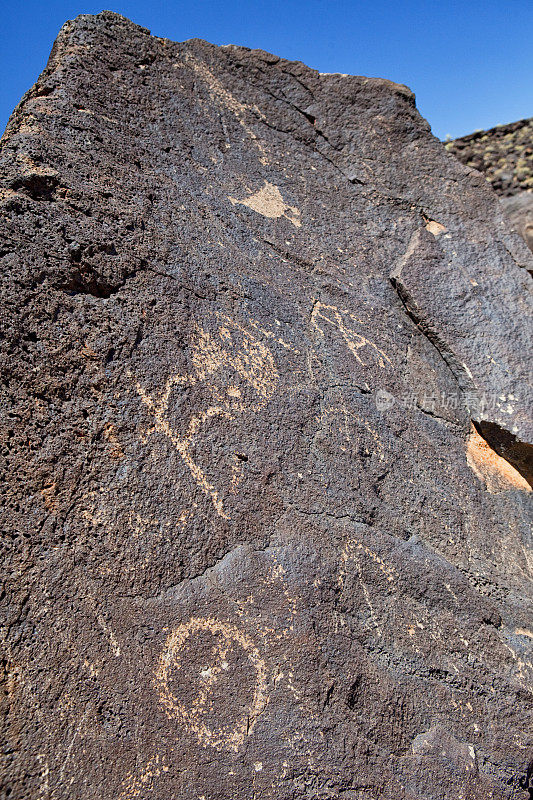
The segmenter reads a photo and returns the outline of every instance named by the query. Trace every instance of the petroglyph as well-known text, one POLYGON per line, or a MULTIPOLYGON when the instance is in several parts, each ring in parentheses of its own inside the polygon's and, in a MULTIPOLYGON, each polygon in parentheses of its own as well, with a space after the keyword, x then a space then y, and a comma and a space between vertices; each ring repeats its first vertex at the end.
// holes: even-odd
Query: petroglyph
MULTIPOLYGON (((211 96, 233 113, 237 119, 238 122, 257 148, 260 154, 260 162, 267 165, 268 161, 266 155, 266 151, 260 139, 245 121, 246 114, 251 112, 257 117, 263 117, 256 105, 252 106, 239 102, 229 90, 225 88, 204 63, 199 61, 191 56, 186 56, 186 62, 207 86, 211 96)), ((226 129, 224 129, 227 138, 226 129)))
POLYGON ((532 740, 527 724, 526 659, 533 640, 527 610, 528 505, 533 497, 471 451, 482 484, 467 462, 468 418, 473 416, 498 445, 521 451, 529 432, 526 250, 510 232, 494 199, 434 140, 403 87, 361 76, 324 78, 304 66, 260 51, 156 38, 119 15, 80 15, 63 28, 47 69, 14 114, 1 148, 0 239, 6 335, 0 344, 5 374, 3 445, 5 494, 2 527, 11 546, 5 560, 4 754, 0 786, 14 800, 149 800, 236 800, 444 798, 508 797, 524 775, 532 740), (412 757, 412 739, 438 725, 448 752, 412 757), (467 742, 479 752, 479 773, 464 780, 461 757, 467 742), (389 275, 412 243, 400 280, 389 275))
POLYGON ((436 237, 437 237, 443 233, 447 232, 447 228, 442 224, 438 222, 433 220, 429 220, 425 226, 426 230, 436 237))
POLYGON ((253 731, 256 721, 268 702, 266 686, 266 665, 253 641, 235 626, 209 618, 194 617, 176 628, 167 639, 155 673, 155 683, 162 704, 168 717, 176 719, 204 745, 236 751, 253 731), (235 706, 235 717, 231 724, 217 725, 217 703, 231 703, 237 687, 239 699, 235 706))
POLYGON ((146 792, 152 791, 154 787, 154 779, 157 779, 163 773, 169 770, 165 757, 158 754, 147 762, 138 775, 129 772, 121 784, 125 787, 119 796, 118 800, 134 800, 139 797, 144 796, 146 792))
POLYGON ((389 564, 370 548, 354 536, 349 536, 346 540, 343 548, 341 552, 341 568, 339 573, 338 582, 340 586, 344 586, 344 580, 346 573, 346 566, 349 561, 354 560, 359 560, 361 555, 365 555, 371 559, 385 576, 389 584, 394 587, 395 582, 398 578, 398 573, 396 569, 389 564))
POLYGON ((255 593, 237 601, 237 613, 241 618, 249 623, 252 621, 259 635, 263 638, 265 648, 271 647, 272 642, 285 640, 294 631, 294 621, 298 613, 298 606, 302 606, 301 598, 293 596, 289 590, 285 569, 278 559, 274 549, 268 549, 268 558, 273 562, 268 567, 263 577, 257 579, 257 585, 255 593), (283 595, 285 602, 283 620, 278 618, 277 624, 269 626, 265 624, 262 611, 272 595, 272 584, 276 585, 276 596, 283 595))
MULTIPOLYGON (((334 405, 328 406, 321 410, 319 422, 322 424, 324 418, 333 417, 342 417, 342 422, 338 429, 339 433, 343 434, 346 442, 352 444, 356 441, 361 441, 362 438, 358 429, 362 428, 369 434, 373 441, 375 450, 380 460, 384 460, 384 448, 378 433, 372 425, 366 420, 360 417, 352 411, 348 409, 344 397, 341 395, 339 402, 334 405)), ((341 445, 340 450, 345 451, 346 447, 341 445)))
MULTIPOLYGON (((148 394, 137 380, 136 390, 155 421, 155 425, 146 432, 147 436, 156 433, 162 433, 169 439, 189 470, 191 475, 204 494, 209 497, 217 514, 224 519, 229 519, 218 490, 202 468, 196 463, 191 454, 191 449, 202 429, 208 421, 214 418, 223 418, 231 421, 241 414, 260 411, 275 391, 279 378, 272 354, 268 348, 240 324, 224 315, 216 314, 220 326, 214 335, 196 324, 193 337, 191 360, 193 371, 185 375, 173 374, 166 381, 162 390, 154 395, 148 394), (180 436, 172 426, 170 419, 172 394, 176 387, 192 387, 201 384, 207 389, 211 403, 202 411, 190 417, 185 434, 180 436), (245 396, 251 393, 243 391, 243 384, 252 390, 252 398, 245 396), (235 379, 240 379, 241 384, 228 380, 228 372, 235 379)), ((234 491, 240 479, 233 468, 232 486, 234 491)))
MULTIPOLYGON (((243 583, 219 580, 215 568, 209 578, 210 589, 223 593, 231 604, 238 618, 236 623, 206 617, 194 616, 174 629, 167 638, 154 670, 154 684, 161 703, 169 720, 176 720, 204 746, 237 751, 252 733, 259 717, 269 703, 269 687, 284 683, 293 696, 301 699, 302 693, 296 685, 295 671, 283 650, 279 649, 281 642, 294 635, 294 623, 303 604, 301 598, 290 591, 285 568, 278 558, 278 553, 271 549, 258 555, 244 552, 240 546, 232 556, 241 564, 252 558, 254 572, 260 563, 262 575, 258 580, 254 594, 242 594, 243 583), (262 652, 276 653, 275 664, 269 670, 262 652), (284 601, 275 603, 270 614, 265 611, 272 603, 273 596, 284 601), (254 630, 254 639, 246 632, 246 628, 254 630), (277 593, 272 594, 273 584, 277 593)), ((224 576, 230 565, 225 558, 224 576)))
MULTIPOLYGON (((249 325, 260 332, 265 338, 272 339, 284 348, 297 354, 301 354, 301 351, 286 341, 275 333, 266 329, 256 320, 250 318, 248 321, 249 325)), ((275 320, 276 325, 281 326, 279 320, 275 320)))
POLYGON ((248 197, 242 200, 231 197, 228 198, 233 205, 239 204, 245 206, 267 218, 275 219, 285 217, 296 227, 301 227, 300 212, 298 208, 286 204, 278 187, 266 181, 263 187, 248 197))
POLYGON ((374 551, 355 536, 347 536, 341 554, 341 563, 337 579, 339 587, 344 588, 348 562, 353 562, 366 603, 370 613, 370 617, 379 637, 383 636, 383 627, 379 621, 367 587, 363 578, 362 557, 368 557, 385 577, 391 591, 396 590, 396 582, 399 576, 397 570, 391 566, 374 551))
POLYGON ((379 367, 384 368, 388 365, 392 365, 391 359, 374 342, 355 330, 353 326, 364 326, 363 322, 346 310, 342 310, 332 305, 325 305, 316 299, 311 314, 311 323, 321 336, 325 336, 324 329, 326 325, 330 325, 339 332, 346 346, 359 363, 363 366, 367 366, 371 363, 377 363, 379 367))

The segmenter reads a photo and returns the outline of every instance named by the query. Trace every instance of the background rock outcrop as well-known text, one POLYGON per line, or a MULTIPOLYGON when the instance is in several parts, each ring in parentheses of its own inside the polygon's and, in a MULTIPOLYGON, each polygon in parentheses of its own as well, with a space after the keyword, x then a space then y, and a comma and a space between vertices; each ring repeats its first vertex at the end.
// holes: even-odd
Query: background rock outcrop
POLYGON ((530 518, 531 506, 531 253, 510 229, 485 178, 457 161, 431 134, 408 88, 378 79, 325 75, 261 51, 159 39, 115 14, 79 17, 62 28, 44 72, 11 117, 0 148, 1 367, 2 371, 3 610, 2 785, 6 798, 234 798, 319 798, 417 800, 527 798, 532 741, 530 518))
POLYGON ((505 125, 501 125, 486 131, 479 131, 445 144, 446 148, 453 153, 465 164, 482 172, 500 197, 507 215, 512 225, 525 240, 531 250, 533 250, 533 117, 505 125))

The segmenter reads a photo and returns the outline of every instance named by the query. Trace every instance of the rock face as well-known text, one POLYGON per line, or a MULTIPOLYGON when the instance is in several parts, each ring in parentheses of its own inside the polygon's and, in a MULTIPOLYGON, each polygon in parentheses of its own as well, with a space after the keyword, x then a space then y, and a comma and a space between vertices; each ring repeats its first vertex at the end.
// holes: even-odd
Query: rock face
POLYGON ((447 143, 445 148, 454 154, 465 164, 485 174, 496 193, 502 197, 511 197, 522 192, 533 191, 533 117, 505 125, 500 125, 487 131, 481 130, 447 143))
POLYGON ((482 172, 500 197, 511 224, 525 240, 531 250, 533 250, 533 117, 506 125, 501 125, 487 131, 479 131, 446 144, 446 148, 453 153, 465 164, 482 172))
POLYGON ((375 79, 322 74, 260 51, 160 39, 108 11, 64 25, 45 71, 14 112, 1 143, 0 232, 2 333, 4 538, 2 753, 4 798, 228 800, 319 798, 414 800, 527 798, 532 741, 531 586, 528 565, 532 425, 528 357, 531 350, 529 250, 509 228, 485 178, 459 163, 431 134, 406 87, 375 79))

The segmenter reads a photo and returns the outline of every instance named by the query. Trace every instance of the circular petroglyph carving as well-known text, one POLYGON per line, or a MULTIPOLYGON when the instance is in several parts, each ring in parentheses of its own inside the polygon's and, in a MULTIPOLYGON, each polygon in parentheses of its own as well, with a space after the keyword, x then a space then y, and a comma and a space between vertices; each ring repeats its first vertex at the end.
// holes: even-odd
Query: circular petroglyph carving
POLYGON ((251 732, 258 717, 267 703, 266 686, 266 666, 253 642, 239 629, 227 623, 210 618, 191 618, 188 622, 181 624, 168 636, 157 666, 155 680, 159 695, 168 717, 178 719, 203 745, 237 750, 251 732))

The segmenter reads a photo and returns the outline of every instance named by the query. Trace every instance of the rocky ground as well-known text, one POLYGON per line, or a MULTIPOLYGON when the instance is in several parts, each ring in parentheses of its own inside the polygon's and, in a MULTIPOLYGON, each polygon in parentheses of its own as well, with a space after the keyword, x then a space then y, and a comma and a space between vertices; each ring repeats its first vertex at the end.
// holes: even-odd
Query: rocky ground
POLYGON ((446 149, 456 155, 463 164, 483 172, 495 191, 499 195, 513 227, 522 235, 529 247, 533 250, 533 117, 506 125, 501 125, 486 131, 479 131, 446 144, 446 149))
POLYGON ((532 752, 531 451, 531 252, 511 229, 489 184, 434 139, 408 88, 381 80, 319 73, 265 52, 156 38, 120 16, 106 12, 65 24, 45 70, 13 114, 0 144, 0 213, 3 539, 2 796, 19 799, 308 800, 527 800, 532 752))

